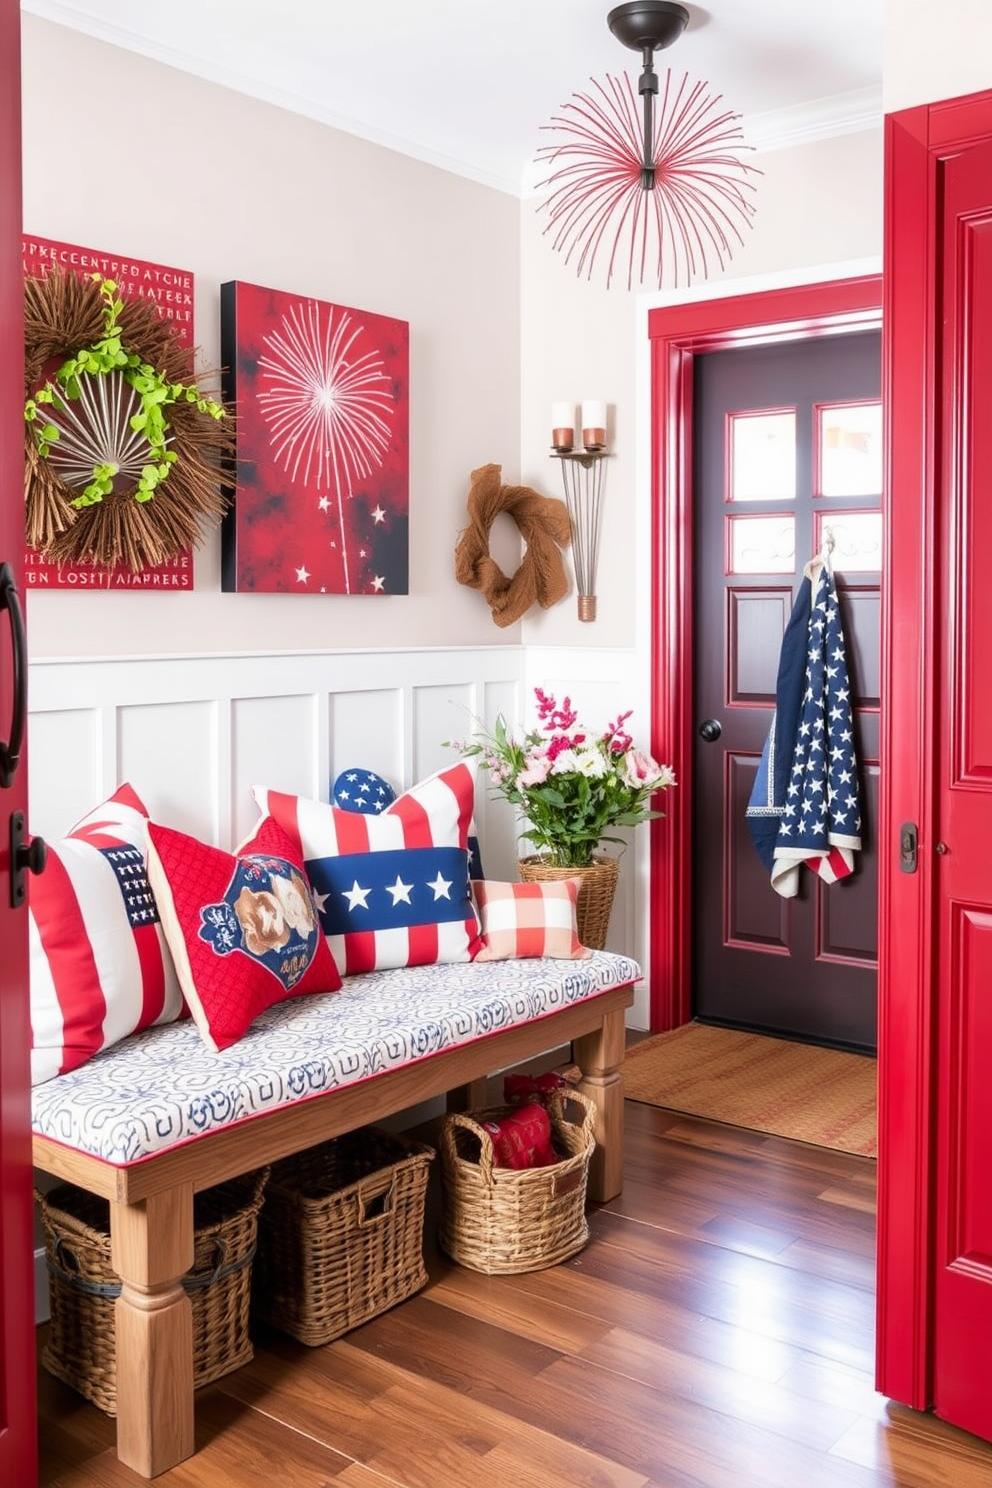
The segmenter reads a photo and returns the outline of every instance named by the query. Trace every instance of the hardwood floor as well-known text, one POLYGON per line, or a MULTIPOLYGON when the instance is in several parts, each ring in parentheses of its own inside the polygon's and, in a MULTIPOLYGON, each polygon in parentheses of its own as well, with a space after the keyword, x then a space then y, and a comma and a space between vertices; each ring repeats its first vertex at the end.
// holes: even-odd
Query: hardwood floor
MULTIPOLYGON (((258 1333, 254 1362, 197 1395, 197 1456, 154 1481, 170 1488, 562 1488, 986 1488, 992 1480, 992 1447, 936 1420, 887 1403, 872 1388, 874 1162, 719 1125, 628 1102, 626 1179, 623 1195, 591 1213, 592 1242, 576 1258, 549 1271, 492 1279, 452 1265, 430 1247, 430 1286, 414 1298, 325 1348, 310 1350, 274 1332, 258 1333)), ((115 1461, 112 1422, 40 1370, 41 1483, 47 1488, 134 1488, 145 1481, 115 1461)))

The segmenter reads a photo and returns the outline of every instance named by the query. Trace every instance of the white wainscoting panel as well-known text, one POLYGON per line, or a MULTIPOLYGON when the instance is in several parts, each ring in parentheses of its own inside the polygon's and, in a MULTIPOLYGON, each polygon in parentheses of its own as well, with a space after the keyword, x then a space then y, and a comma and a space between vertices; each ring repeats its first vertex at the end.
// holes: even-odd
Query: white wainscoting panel
MULTIPOLYGON (((497 647, 39 660, 29 673, 30 827, 37 834, 56 839, 126 779, 142 797, 152 817, 224 848, 234 848, 251 830, 258 817, 250 793, 255 783, 328 801, 335 775, 353 765, 376 770, 400 791, 459 757, 445 742, 470 738, 480 720, 491 724, 500 712, 510 725, 534 722, 533 686, 572 697, 586 723, 597 728, 630 706, 637 710, 636 742, 648 744, 647 678, 637 676, 637 657, 631 650, 497 647)), ((638 958, 647 973, 647 831, 641 827, 627 846, 608 945, 638 958)), ((480 771, 476 818, 486 874, 510 880, 526 844, 517 842, 513 814, 480 771)), ((640 986, 630 1020, 635 1027, 648 1027, 646 984, 640 986)))

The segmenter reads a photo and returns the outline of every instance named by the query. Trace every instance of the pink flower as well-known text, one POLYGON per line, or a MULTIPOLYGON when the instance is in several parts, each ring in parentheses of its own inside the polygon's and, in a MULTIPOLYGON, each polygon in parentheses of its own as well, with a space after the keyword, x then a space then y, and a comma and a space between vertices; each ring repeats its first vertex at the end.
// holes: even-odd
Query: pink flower
POLYGON ((631 748, 627 751, 624 757, 622 768, 623 779, 632 789, 651 790, 674 781, 665 779, 666 773, 670 776, 672 772, 666 767, 662 767, 649 755, 640 750, 631 748))
POLYGON ((603 737, 603 742, 607 747, 610 753, 617 755, 624 754, 632 745, 632 737, 622 727, 626 720, 632 716, 632 709, 618 716, 614 722, 610 723, 603 737))
POLYGON ((549 775, 552 765, 552 760, 548 753, 533 751, 528 755, 524 769, 518 773, 515 783, 517 789, 521 791, 528 787, 544 783, 549 775))
POLYGON ((555 698, 546 694, 539 688, 534 688, 538 706, 538 716, 545 730, 552 733, 556 731, 566 732, 574 726, 578 718, 578 714, 572 707, 570 698, 566 695, 560 709, 555 698))

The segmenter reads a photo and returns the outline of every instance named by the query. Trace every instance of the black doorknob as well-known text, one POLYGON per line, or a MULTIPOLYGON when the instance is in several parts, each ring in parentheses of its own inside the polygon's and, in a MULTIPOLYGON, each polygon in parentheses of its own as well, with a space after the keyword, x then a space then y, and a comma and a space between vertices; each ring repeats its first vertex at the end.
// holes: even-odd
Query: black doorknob
POLYGON ((722 727, 719 721, 715 719, 706 719, 699 725, 698 732, 700 737, 706 742, 711 743, 716 741, 721 735, 722 731, 722 727))
POLYGON ((23 812, 17 811, 11 814, 9 828, 10 895, 9 900, 11 908, 17 908, 25 903, 27 894, 26 873, 39 874, 44 870, 47 857, 47 847, 42 838, 35 836, 28 842, 25 816, 23 812))
POLYGON ((47 860, 47 845, 41 837, 36 836, 31 839, 30 844, 21 844, 16 848, 15 869, 26 870, 35 875, 41 874, 44 870, 47 860))

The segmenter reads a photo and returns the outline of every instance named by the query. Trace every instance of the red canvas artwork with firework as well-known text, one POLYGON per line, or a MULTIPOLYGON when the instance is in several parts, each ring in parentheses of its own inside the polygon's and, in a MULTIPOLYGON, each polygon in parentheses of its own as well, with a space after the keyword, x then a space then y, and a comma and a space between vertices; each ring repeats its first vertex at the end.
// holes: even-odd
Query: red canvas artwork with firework
POLYGON ((406 321, 236 281, 221 286, 222 358, 228 374, 227 397, 236 405, 237 445, 234 499, 223 530, 223 589, 238 592, 349 594, 404 594, 408 592, 409 419, 409 327, 406 321))

